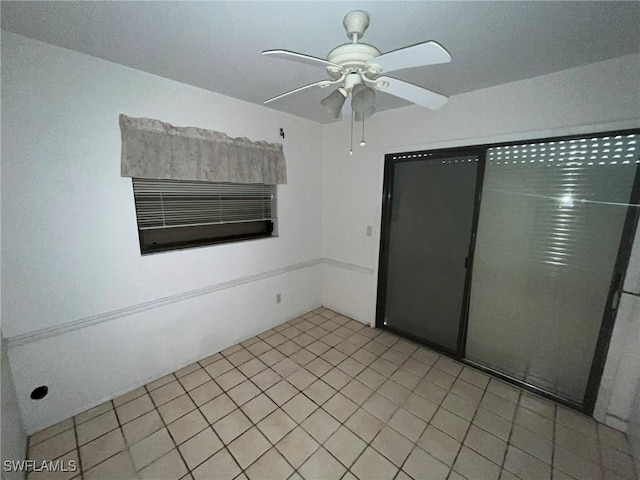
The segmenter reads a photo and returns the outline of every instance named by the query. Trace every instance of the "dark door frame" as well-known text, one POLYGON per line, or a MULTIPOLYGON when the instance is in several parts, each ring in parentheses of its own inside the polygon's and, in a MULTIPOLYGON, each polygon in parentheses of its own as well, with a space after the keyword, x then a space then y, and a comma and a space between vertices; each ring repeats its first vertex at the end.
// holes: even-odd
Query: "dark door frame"
POLYGON ((465 352, 473 262, 481 201, 487 150, 494 147, 526 144, 530 143, 578 139, 589 137, 640 134, 640 129, 626 129, 628 130, 609 131, 540 138, 523 139, 516 141, 484 144, 461 147, 395 153, 385 155, 378 279, 376 310, 376 327, 393 332, 445 354, 465 364, 472 366, 517 386, 589 415, 593 414, 605 365, 621 294, 640 214, 640 164, 636 169, 634 183, 630 197, 613 273, 602 319, 583 402, 579 405, 540 388, 473 362, 465 358, 465 352), (467 260, 467 270, 457 346, 455 350, 448 349, 384 325, 389 255, 388 248, 393 190, 393 174, 395 166, 398 162, 447 158, 464 155, 478 155, 478 167, 472 231, 467 260))
POLYGON ((385 155, 382 219, 382 230, 380 240, 380 259, 378 277, 378 289, 376 311, 376 327, 383 328, 447 354, 457 359, 461 359, 461 345, 463 345, 466 326, 463 320, 468 307, 467 291, 470 287, 471 275, 470 277, 479 211, 479 197, 481 193, 485 162, 485 151, 475 147, 463 147, 441 150, 414 152, 404 154, 391 154, 385 155), (386 308, 387 279, 389 260, 389 247, 391 219, 391 204, 393 195, 394 173, 395 166, 400 163, 416 161, 436 161, 468 156, 476 156, 478 160, 476 174, 476 188, 472 221, 472 229, 466 261, 466 272, 464 290, 458 334, 455 350, 431 342, 427 339, 419 337, 384 324, 384 315, 386 308))

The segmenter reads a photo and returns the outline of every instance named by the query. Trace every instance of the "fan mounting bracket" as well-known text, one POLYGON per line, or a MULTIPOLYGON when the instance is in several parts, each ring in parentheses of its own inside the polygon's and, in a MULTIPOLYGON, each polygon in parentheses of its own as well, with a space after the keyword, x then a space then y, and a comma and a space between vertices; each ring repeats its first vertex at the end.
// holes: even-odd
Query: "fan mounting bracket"
POLYGON ((355 38, 356 40, 361 38, 369 25, 369 16, 365 11, 355 10, 357 11, 352 11, 346 14, 343 20, 343 25, 347 33, 348 38, 351 39, 355 38))

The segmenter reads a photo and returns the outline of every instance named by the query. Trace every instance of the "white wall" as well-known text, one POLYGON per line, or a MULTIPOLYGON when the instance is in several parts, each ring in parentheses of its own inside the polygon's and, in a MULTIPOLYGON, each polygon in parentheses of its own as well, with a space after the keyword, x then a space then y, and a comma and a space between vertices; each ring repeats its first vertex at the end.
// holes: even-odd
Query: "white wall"
MULTIPOLYGON (((434 112, 412 106, 392 111, 375 114, 366 124, 367 147, 354 146, 354 157, 349 157, 349 128, 347 123, 333 124, 325 128, 324 149, 324 165, 323 256, 352 266, 358 265, 360 272, 337 265, 323 265, 323 303, 366 322, 375 323, 375 317, 384 157, 385 153, 440 148, 640 127, 640 55, 631 55, 535 78, 503 85, 453 97, 442 109, 434 112), (365 237, 366 225, 374 225, 374 237, 365 237)), ((604 373, 603 386, 608 385, 607 399, 598 419, 604 420, 610 407, 621 415, 628 415, 640 369, 638 354, 640 342, 637 334, 627 341, 624 334, 613 337, 611 348, 617 360, 604 373), (628 362, 618 362, 619 358, 626 358, 628 362)), ((618 325, 633 325, 634 332, 640 331, 640 315, 625 308, 626 300, 621 307, 618 325)), ((640 262, 636 259, 628 273, 637 280, 640 270, 640 262)))
POLYGON ((422 149, 442 148, 612 129, 637 127, 640 120, 640 92, 637 79, 640 75, 640 55, 632 55, 539 77, 455 96, 441 110, 431 111, 413 106, 375 114, 366 124, 367 147, 354 146, 354 156, 349 157, 349 125, 345 122, 331 124, 325 128, 324 147, 324 171, 323 257, 374 270, 373 274, 364 273, 357 277, 339 267, 324 266, 324 304, 336 306, 364 321, 374 322, 383 177, 384 154, 422 149), (375 226, 373 238, 365 235, 367 224, 375 226), (359 278, 357 292, 352 291, 354 278, 359 278))
POLYGON ((631 453, 635 459, 636 471, 640 471, 640 385, 639 383, 633 397, 633 402, 628 421, 628 428, 627 433, 631 448, 631 453))
MULTIPOLYGON (((632 253, 625 280, 622 294, 602 381, 598 401, 594 415, 598 418, 615 428, 626 430, 631 427, 630 423, 634 418, 636 423, 640 423, 640 404, 635 400, 636 392, 640 387, 640 224, 636 233, 632 253)), ((636 440, 638 459, 640 465, 640 437, 636 440)), ((640 427, 636 427, 636 436, 640 435, 640 427)))
MULTIPOLYGON (((625 290, 634 293, 639 296, 625 295, 628 299, 632 299, 635 305, 633 312, 629 315, 627 324, 628 338, 624 348, 621 352, 621 360, 623 357, 626 365, 619 367, 614 385, 615 391, 612 395, 613 399, 621 399, 628 404, 628 411, 623 411, 622 415, 628 412, 627 432, 631 447, 631 452, 635 459, 636 471, 640 472, 640 380, 637 379, 640 375, 640 226, 639 224, 630 266, 625 283, 625 290), (633 391, 633 383, 618 373, 630 369, 632 370, 631 376, 635 374, 636 380, 636 387, 633 391)), ((609 416, 617 413, 613 407, 608 408, 609 416)), ((614 361, 614 356, 610 355, 612 365, 614 361)))
POLYGON ((640 469, 640 296, 623 295, 616 323, 598 400, 597 414, 603 416, 602 420, 610 426, 627 432, 631 446, 631 451, 633 455, 638 469, 640 469))
MULTIPOLYGON (((7 354, 7 346, 4 338, 0 333, 0 462, 3 466, 5 460, 23 460, 26 456, 27 438, 15 388, 12 371, 7 354)), ((15 471, 7 472, 0 466, 2 480, 16 480, 25 478, 24 472, 15 471)), ((1 294, 1 281, 0 283, 0 296, 1 294)))
MULTIPOLYGON (((26 452, 27 438, 22 421, 16 393, 11 369, 6 352, 7 351, 4 339, 1 339, 1 346, 0 370, 1 382, 1 460, 3 465, 5 460, 23 460, 26 456, 26 452)), ((1 476, 3 480, 14 480, 24 478, 24 472, 7 472, 0 466, 2 472, 1 476)))
POLYGON ((31 433, 104 400, 320 305, 322 184, 322 125, 12 34, 2 32, 2 234, 2 331, 9 343, 9 356, 27 432, 31 433), (180 126, 196 126, 256 140, 284 143, 289 183, 278 187, 279 237, 144 256, 139 251, 131 179, 120 177, 120 147, 118 113, 155 118, 180 126), (39 402, 27 399, 33 387, 45 384, 49 386, 49 396, 39 402), (275 293, 282 293, 282 303, 276 306, 275 293), (279 128, 285 129, 286 140, 279 138, 279 128))
POLYGON ((364 322, 374 322, 384 153, 427 148, 438 148, 639 126, 640 102, 636 79, 640 77, 640 55, 630 56, 454 97, 442 110, 432 112, 413 107, 375 114, 367 125, 367 148, 356 147, 350 158, 348 125, 341 123, 324 127, 301 119, 83 55, 3 32, 2 144, 2 258, 2 328, 10 343, 9 352, 27 431, 31 433, 86 408, 323 303, 364 322), (289 184, 279 188, 279 238, 140 257, 138 248, 130 180, 119 177, 118 113, 156 118, 178 125, 191 125, 223 131, 230 135, 279 142, 278 129, 284 127, 289 184), (50 395, 39 403, 28 400, 29 391, 42 383, 50 386, 50 395), (275 292, 283 293, 283 304, 275 305, 275 292), (373 226, 373 237, 365 236, 368 225, 373 226))

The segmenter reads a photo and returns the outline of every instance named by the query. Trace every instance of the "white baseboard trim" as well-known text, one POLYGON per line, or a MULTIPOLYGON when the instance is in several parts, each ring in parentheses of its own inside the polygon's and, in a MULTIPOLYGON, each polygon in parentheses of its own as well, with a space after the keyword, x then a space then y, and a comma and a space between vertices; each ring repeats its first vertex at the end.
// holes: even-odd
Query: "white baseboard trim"
POLYGON ((345 311, 337 307, 332 306, 323 302, 323 307, 334 311, 338 313, 339 314, 359 322, 370 327, 375 327, 375 325, 369 322, 355 316, 351 313, 345 311))
POLYGON ((218 292, 227 289, 305 268, 325 264, 365 274, 372 275, 374 270, 366 267, 327 258, 315 259, 228 281, 142 303, 83 318, 48 328, 41 329, 26 333, 12 336, 5 338, 8 348, 15 347, 39 341, 91 326, 115 320, 132 315, 178 302, 218 292))
POLYGON ((615 429, 626 433, 628 429, 628 422, 614 415, 608 414, 605 416, 604 423, 607 425, 615 429))
MULTIPOLYGON (((234 342, 217 351, 211 352, 191 358, 185 362, 182 362, 175 367, 147 377, 141 381, 128 386, 79 408, 74 410, 63 418, 57 418, 41 428, 40 427, 35 431, 30 431, 26 432, 28 436, 32 435, 43 429, 56 424, 66 419, 84 412, 136 389, 144 386, 167 375, 171 374, 183 368, 210 356, 220 352, 229 347, 243 342, 255 336, 259 335, 264 332, 259 332, 234 342)), ((306 311, 299 313, 269 327, 266 331, 296 318, 308 312, 306 311)), ((311 311, 323 305, 317 304, 308 311, 311 311)))

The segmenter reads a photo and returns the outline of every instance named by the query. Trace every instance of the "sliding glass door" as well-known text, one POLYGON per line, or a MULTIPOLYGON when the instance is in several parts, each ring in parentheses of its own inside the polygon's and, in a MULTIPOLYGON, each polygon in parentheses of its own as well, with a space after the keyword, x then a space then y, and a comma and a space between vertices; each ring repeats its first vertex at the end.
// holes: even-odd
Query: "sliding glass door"
POLYGON ((438 349, 462 361, 495 373, 503 378, 589 413, 593 410, 635 228, 640 212, 640 131, 619 133, 390 155, 386 156, 382 231, 376 324, 438 349))
POLYGON ((612 281, 637 167, 636 136, 612 136, 543 142, 488 148, 482 202, 479 218, 469 311, 466 358, 579 405, 583 403, 612 281))
POLYGON ((455 156, 419 156, 392 159, 387 166, 389 177, 387 196, 388 202, 388 224, 382 247, 386 255, 385 260, 384 291, 379 298, 380 305, 378 323, 449 352, 457 351, 467 272, 466 263, 471 239, 478 167, 478 155, 460 154, 455 156))

